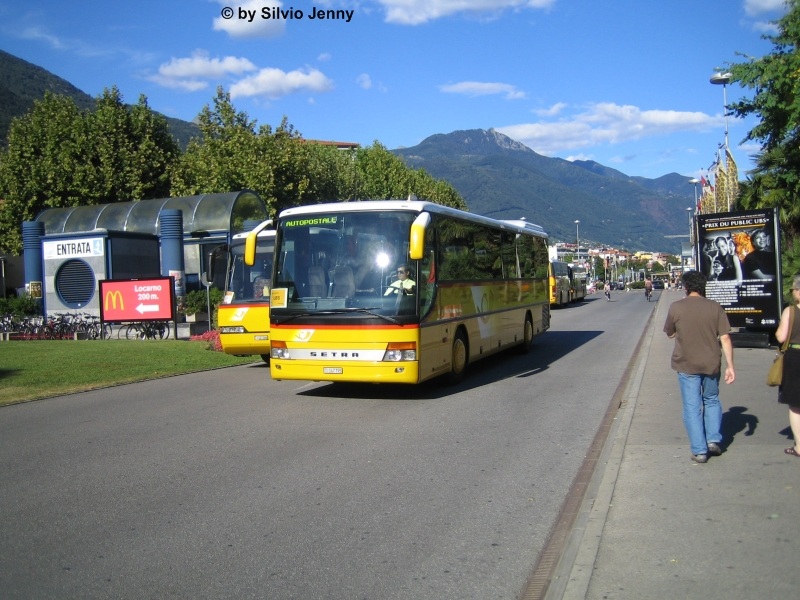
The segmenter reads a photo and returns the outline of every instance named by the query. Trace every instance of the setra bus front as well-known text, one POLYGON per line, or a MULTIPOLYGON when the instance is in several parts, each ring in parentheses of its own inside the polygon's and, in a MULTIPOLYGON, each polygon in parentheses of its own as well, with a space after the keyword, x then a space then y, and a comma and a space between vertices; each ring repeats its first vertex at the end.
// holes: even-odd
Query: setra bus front
POLYGON ((367 210, 368 202, 341 205, 306 218, 301 208, 282 213, 278 228, 274 286, 271 293, 271 349, 270 368, 272 378, 322 381, 418 383, 419 305, 418 282, 423 275, 420 261, 411 259, 409 252, 410 229, 417 214, 392 203, 383 210, 367 210))

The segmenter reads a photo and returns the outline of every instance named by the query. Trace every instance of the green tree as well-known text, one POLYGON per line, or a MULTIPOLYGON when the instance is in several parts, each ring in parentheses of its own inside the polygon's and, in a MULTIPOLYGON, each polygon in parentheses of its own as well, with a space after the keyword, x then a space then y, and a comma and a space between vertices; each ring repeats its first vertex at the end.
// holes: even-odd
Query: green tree
POLYGON ((340 198, 338 169, 346 167, 346 161, 335 147, 305 141, 284 116, 280 124, 274 130, 268 125, 257 127, 257 123, 244 112, 236 110, 231 101, 230 94, 218 87, 213 107, 205 106, 197 118, 202 136, 191 141, 185 153, 175 164, 172 174, 172 195, 191 195, 249 189, 255 191, 264 200, 270 214, 274 216, 285 208, 340 198))
POLYGON ((98 99, 95 110, 86 115, 88 129, 94 142, 90 156, 93 167, 91 171, 92 189, 84 204, 100 204, 169 196, 169 168, 180 153, 177 144, 171 135, 165 118, 150 110, 145 96, 140 96, 138 103, 131 107, 126 106, 118 89, 114 87, 105 90, 98 99))
POLYGON ((333 145, 305 140, 284 117, 274 130, 269 126, 259 126, 243 112, 236 112, 229 94, 219 87, 212 107, 205 106, 198 119, 202 135, 191 142, 183 156, 175 163, 172 173, 172 195, 190 195, 245 189, 250 189, 262 196, 272 217, 288 207, 341 200, 366 200, 406 198, 409 194, 453 207, 466 208, 464 201, 450 184, 434 178, 425 171, 411 169, 400 159, 376 141, 371 147, 354 150, 340 150, 333 145))
POLYGON ((800 189, 800 54, 797 47, 800 42, 800 3, 796 0, 786 0, 787 13, 776 22, 778 34, 762 36, 773 44, 773 52, 760 58, 747 57, 745 61, 730 65, 733 82, 738 82, 741 87, 754 91, 753 97, 744 97, 728 105, 730 112, 737 117, 755 116, 760 120, 748 133, 744 141, 755 141, 761 143, 761 150, 756 160, 756 166, 743 186, 740 202, 743 208, 770 208, 777 207, 784 234, 783 270, 787 277, 800 270, 800 189))
POLYGON ((173 196, 185 196, 250 189, 258 193, 266 200, 271 195, 274 183, 271 169, 267 163, 266 139, 271 133, 268 127, 256 132, 256 123, 243 112, 237 112, 231 103, 229 94, 219 87, 212 107, 205 106, 197 118, 202 137, 191 140, 185 152, 174 164, 171 175, 171 191, 173 196))
POLYGON ((70 98, 49 93, 41 100, 36 102, 29 113, 12 121, 7 147, 0 157, 0 252, 16 253, 21 251, 21 222, 34 219, 45 208, 100 204, 168 196, 168 168, 180 151, 169 133, 166 120, 150 110, 144 97, 132 108, 125 106, 117 88, 102 92, 95 111, 81 111, 70 98))
POLYGON ((82 182, 85 177, 86 166, 83 154, 88 136, 80 111, 71 99, 47 92, 43 99, 34 103, 34 108, 27 114, 12 121, 6 150, 0 154, 0 252, 16 254, 21 252, 21 222, 33 219, 45 208, 77 205, 87 190, 82 182))
POLYGON ((360 200, 403 199, 411 195, 440 204, 466 210, 466 203, 451 184, 443 180, 438 180, 422 169, 416 170, 409 168, 402 159, 388 150, 376 140, 371 147, 357 150, 355 162, 356 180, 355 198, 360 200))

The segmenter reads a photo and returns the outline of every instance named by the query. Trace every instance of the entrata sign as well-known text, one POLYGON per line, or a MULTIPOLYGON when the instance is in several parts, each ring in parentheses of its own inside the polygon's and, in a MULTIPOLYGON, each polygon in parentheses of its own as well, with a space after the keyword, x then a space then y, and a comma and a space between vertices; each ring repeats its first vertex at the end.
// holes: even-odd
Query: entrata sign
POLYGON ((99 280, 101 320, 106 321, 168 321, 174 319, 173 282, 173 277, 165 277, 152 279, 132 280, 99 280))

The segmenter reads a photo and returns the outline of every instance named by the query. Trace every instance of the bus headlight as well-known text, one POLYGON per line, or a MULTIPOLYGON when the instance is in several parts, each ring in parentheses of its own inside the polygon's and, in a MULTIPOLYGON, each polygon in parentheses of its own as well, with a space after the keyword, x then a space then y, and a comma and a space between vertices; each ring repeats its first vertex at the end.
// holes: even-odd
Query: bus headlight
POLYGON ((385 352, 383 359, 384 362, 417 361, 416 350, 416 344, 413 342, 403 342, 401 343, 389 343, 385 352))
POLYGON ((276 359, 291 359, 290 354, 285 342, 279 342, 273 341, 271 345, 270 352, 271 358, 276 359))

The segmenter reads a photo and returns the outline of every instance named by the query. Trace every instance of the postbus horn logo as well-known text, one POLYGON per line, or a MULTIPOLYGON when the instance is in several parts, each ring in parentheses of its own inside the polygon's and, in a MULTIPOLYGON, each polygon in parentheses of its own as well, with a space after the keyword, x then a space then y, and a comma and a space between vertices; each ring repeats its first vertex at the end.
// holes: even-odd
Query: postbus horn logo
POLYGON ((110 290, 106 292, 104 304, 104 309, 107 311, 109 308, 109 304, 111 304, 113 310, 117 310, 117 301, 119 301, 119 305, 120 310, 124 310, 124 302, 122 294, 119 290, 110 290))

